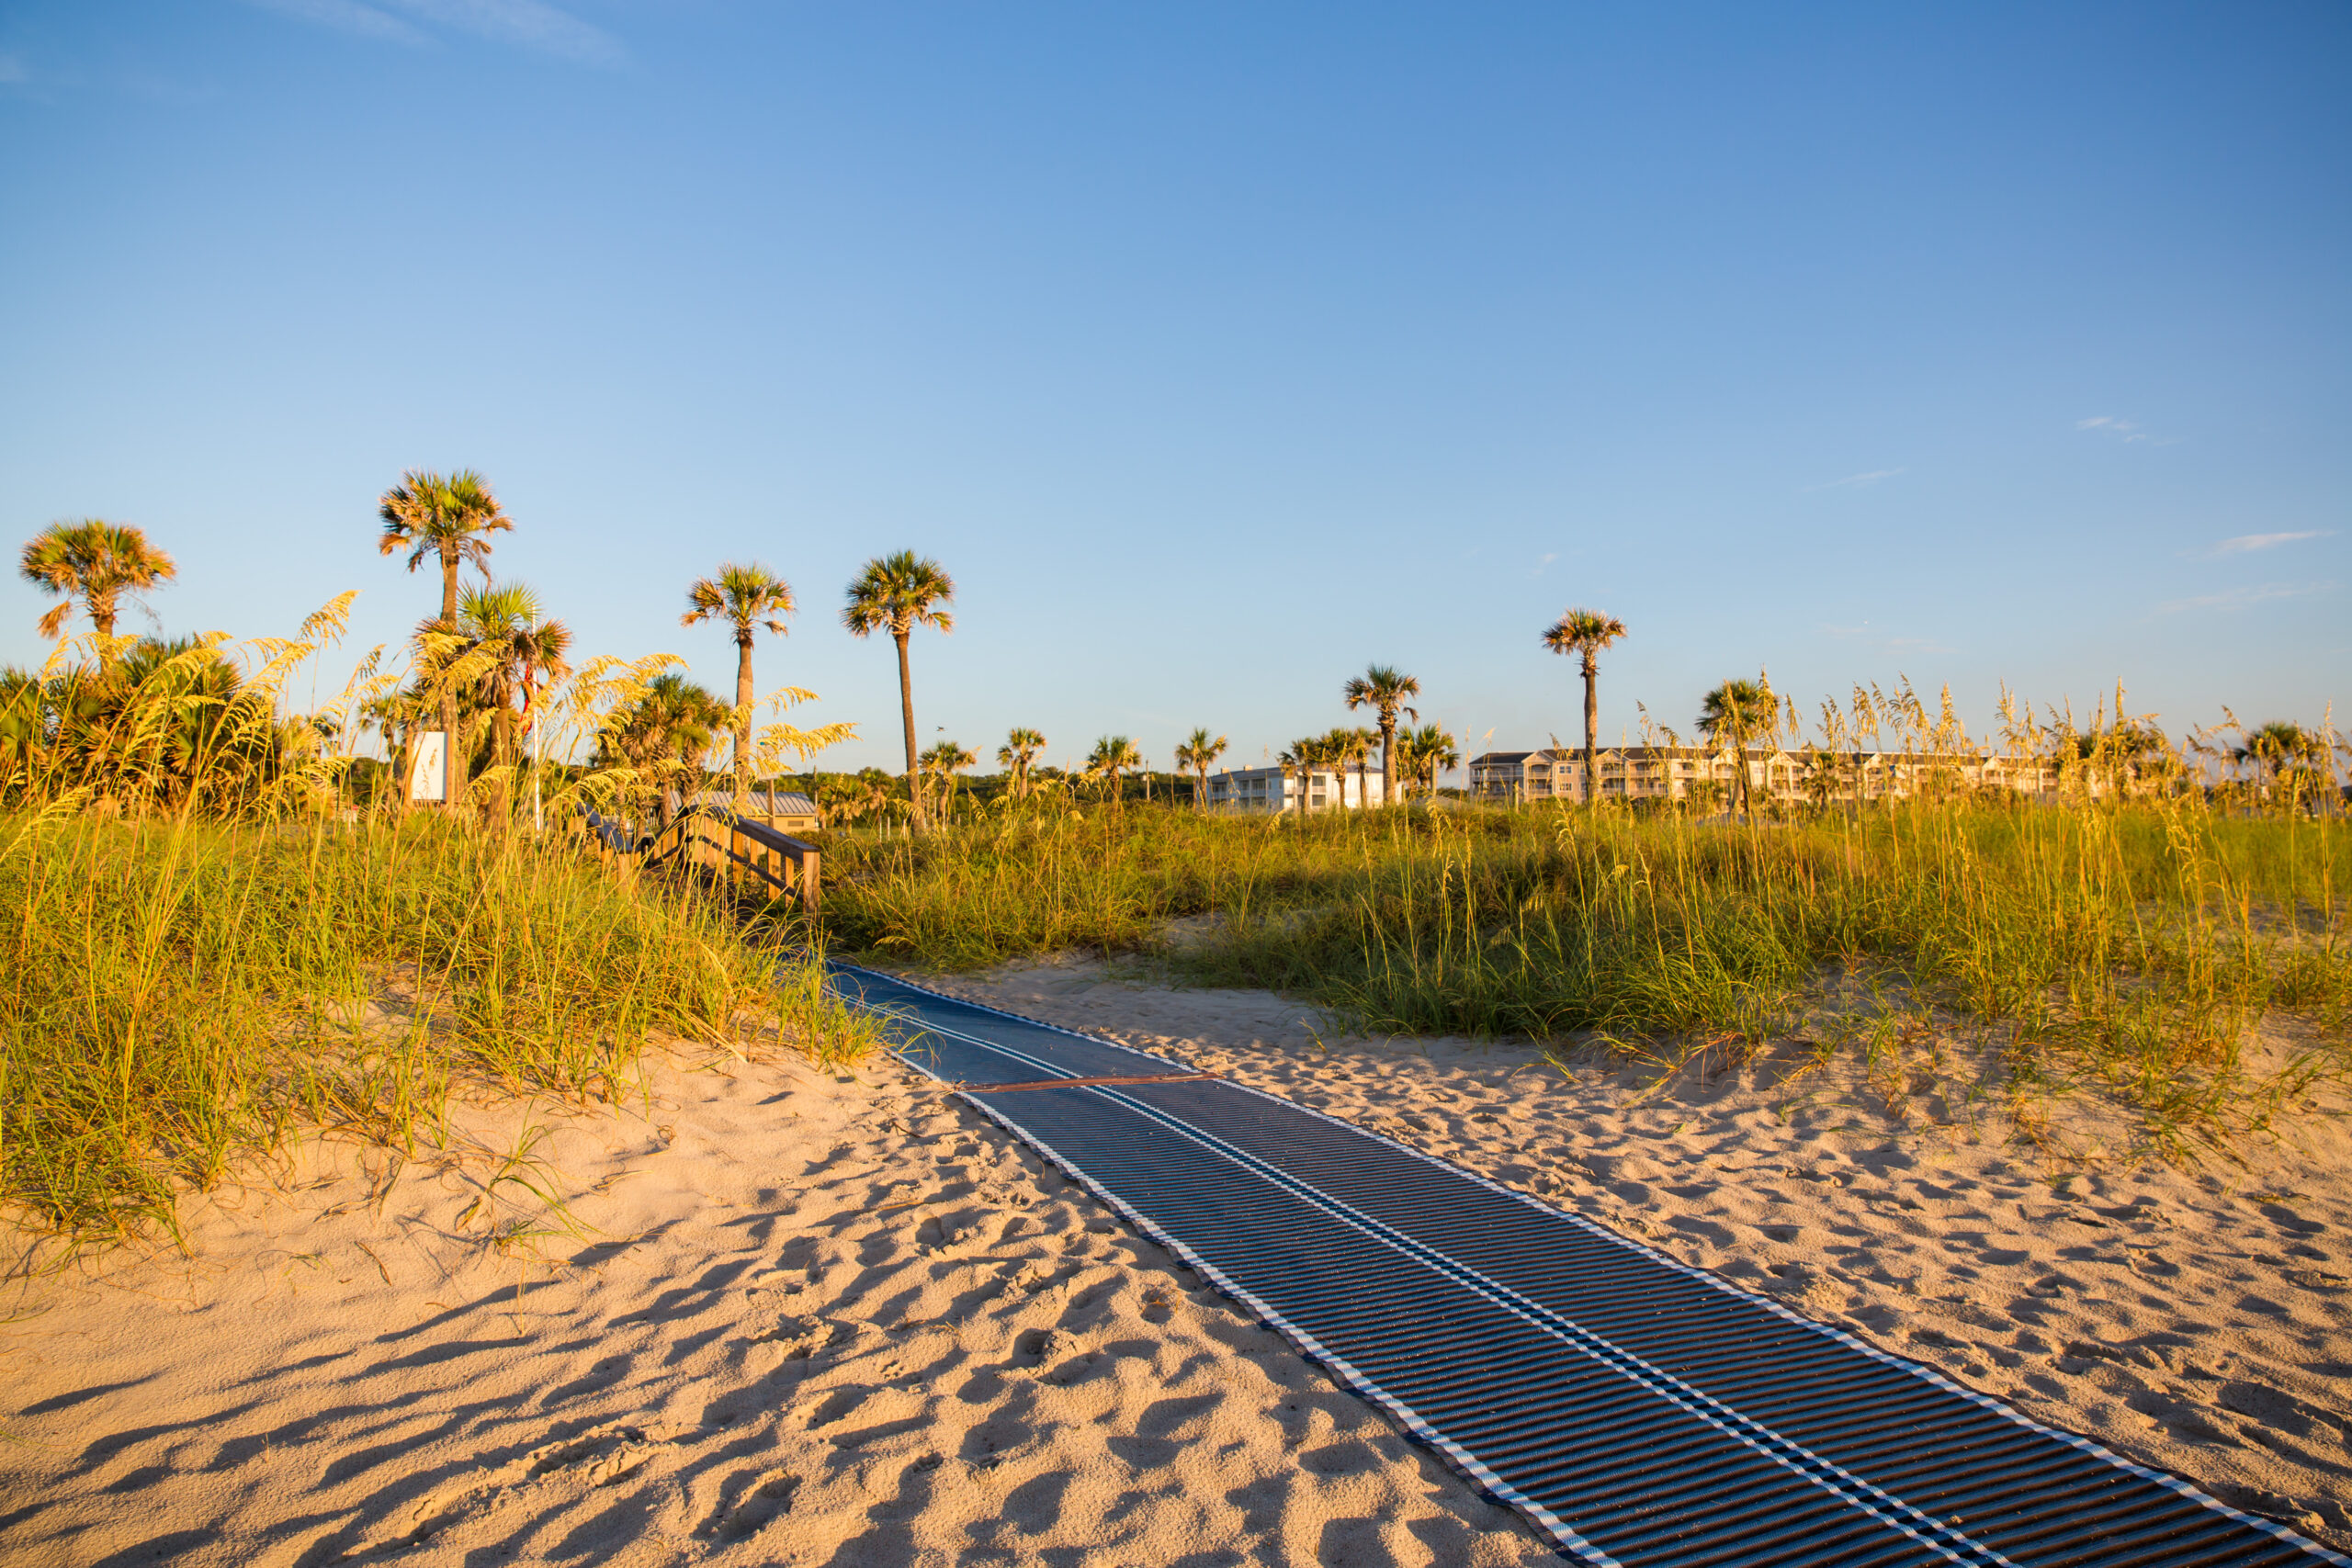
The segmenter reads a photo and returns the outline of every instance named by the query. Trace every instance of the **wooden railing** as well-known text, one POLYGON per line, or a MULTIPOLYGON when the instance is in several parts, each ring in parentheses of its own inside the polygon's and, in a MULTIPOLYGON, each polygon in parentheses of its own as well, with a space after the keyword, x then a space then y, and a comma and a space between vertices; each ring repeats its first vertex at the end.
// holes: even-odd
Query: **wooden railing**
POLYGON ((639 835, 630 824, 603 816, 592 807, 583 809, 581 824, 602 859, 631 870, 674 868, 699 872, 740 885, 747 876, 796 899, 804 912, 815 913, 820 904, 821 855, 819 847, 727 808, 698 805, 686 807, 656 832, 639 835))

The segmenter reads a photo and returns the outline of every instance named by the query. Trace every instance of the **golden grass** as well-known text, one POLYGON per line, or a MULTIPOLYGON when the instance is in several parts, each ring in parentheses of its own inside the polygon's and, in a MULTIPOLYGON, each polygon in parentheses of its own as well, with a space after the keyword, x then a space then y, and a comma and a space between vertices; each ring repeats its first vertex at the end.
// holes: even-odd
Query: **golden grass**
MULTIPOLYGON (((174 1225, 176 1199, 308 1130, 327 1129, 406 1147, 435 1136, 459 1088, 610 1100, 635 1092, 647 1049, 682 1041, 741 1051, 783 1045, 829 1063, 874 1049, 876 1030, 829 998, 817 964, 712 900, 615 876, 563 833, 536 838, 511 769, 498 769, 460 813, 354 810, 341 789, 350 753, 322 740, 380 681, 371 656, 323 728, 278 716, 286 680, 340 625, 342 600, 304 626, 311 642, 254 644, 241 666, 214 637, 173 651, 118 639, 6 688, 0 776, 0 1205, 74 1245, 174 1225)), ((550 820, 564 822, 582 797, 626 795, 633 780, 610 774, 572 781, 551 800, 550 820)), ((605 682, 572 705, 588 717, 627 682, 605 682)))
POLYGON ((1874 976, 1881 990, 1997 1033, 2013 1080, 2096 1079, 2137 1109, 2160 1140, 2222 1136, 2262 1123, 2279 1100, 2346 1067, 2352 973, 2343 895, 2352 881, 2352 833, 2341 819, 2222 815, 2188 795, 2130 806, 1909 803, 1751 826, 1608 810, 1418 810, 1296 819, 1211 818, 1164 808, 968 826, 912 841, 843 840, 832 846, 826 925, 834 943, 961 969, 1069 947, 1158 953, 1177 975, 1198 983, 1267 986, 1320 1003, 1366 1031, 1563 1038, 1585 1033, 1647 1055, 1668 1041, 1763 1040, 1803 1032, 1840 969, 1874 976), (2256 1068, 2247 1048, 2266 1021, 2309 1041, 2308 1048, 2256 1068), (1162 938, 1170 919, 1218 915, 1204 937, 1171 947, 1162 938))

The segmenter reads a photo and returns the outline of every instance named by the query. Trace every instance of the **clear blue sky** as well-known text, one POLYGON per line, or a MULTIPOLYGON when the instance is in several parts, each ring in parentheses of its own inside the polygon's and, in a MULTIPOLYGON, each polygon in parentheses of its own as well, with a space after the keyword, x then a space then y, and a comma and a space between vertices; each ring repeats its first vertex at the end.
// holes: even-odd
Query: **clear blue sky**
MULTIPOLYGON (((729 558, 758 557, 790 578, 804 608, 759 672, 814 688, 868 737, 830 761, 896 764, 890 651, 839 629, 841 590, 867 555, 906 546, 940 558, 960 584, 956 635, 917 637, 918 723, 990 756, 1010 724, 1044 728, 1056 759, 1126 731, 1159 761, 1194 723, 1230 734, 1236 761, 1341 721, 1340 682, 1377 660, 1419 675, 1425 713, 1499 748, 1579 728, 1573 672, 1536 636, 1569 603, 1609 610, 1633 633, 1603 662, 1604 731, 1651 713, 1684 728, 1707 685, 1761 667, 1803 702, 1905 672, 1984 728, 1999 683, 2084 709, 2119 678, 2168 725, 2320 715, 2352 692, 2352 9, 2340 4, 1894 6, 823 5, 720 0, 11 0, 0 18, 0 536, 84 514, 137 523, 179 558, 182 580, 153 601, 166 628, 282 634, 338 590, 361 588, 359 643, 402 637, 436 592, 374 552, 374 499, 409 466, 481 468, 517 520, 494 564, 538 588, 592 652, 676 651, 723 692, 733 666, 721 633, 677 626, 685 582, 729 558)), ((36 662, 41 596, 10 574, 0 592, 0 661, 36 662)))

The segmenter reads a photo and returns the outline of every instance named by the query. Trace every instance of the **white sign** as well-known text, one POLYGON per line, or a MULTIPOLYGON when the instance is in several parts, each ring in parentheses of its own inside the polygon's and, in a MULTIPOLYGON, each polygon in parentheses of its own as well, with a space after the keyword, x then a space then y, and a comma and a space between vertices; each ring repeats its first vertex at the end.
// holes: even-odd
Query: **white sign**
POLYGON ((444 732, 434 731, 416 734, 412 739, 412 758, 407 797, 411 802, 441 802, 447 799, 447 753, 444 732))

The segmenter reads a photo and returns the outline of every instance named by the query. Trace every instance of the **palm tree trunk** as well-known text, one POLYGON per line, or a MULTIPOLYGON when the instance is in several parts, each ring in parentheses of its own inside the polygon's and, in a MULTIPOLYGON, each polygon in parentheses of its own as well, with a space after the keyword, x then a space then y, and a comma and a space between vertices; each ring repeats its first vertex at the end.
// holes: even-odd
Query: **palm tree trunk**
POLYGON ((918 831, 925 826, 922 797, 915 724, 912 715, 908 632, 901 631, 893 633, 897 648, 901 694, 904 744, 911 819, 910 829, 918 831))
POLYGON ((1598 714, 1597 705, 1597 663, 1589 649, 1584 656, 1582 671, 1584 689, 1586 806, 1590 807, 1598 804, 1599 795, 1597 759, 1598 714))
MULTIPOLYGON (((462 768, 458 757, 457 705, 454 686, 444 690, 441 706, 443 736, 443 808, 453 811, 457 807, 458 783, 462 768)), ((458 559, 455 554, 446 549, 442 552, 443 598, 439 629, 453 635, 457 628, 457 615, 458 559)))
POLYGON ((748 789, 751 745, 751 708, 753 699, 752 650, 751 633, 746 629, 738 635, 739 662, 736 688, 737 718, 734 773, 735 776, 735 807, 739 813, 749 809, 748 789))
POLYGON ((1380 728, 1382 747, 1382 774, 1384 782, 1384 807, 1395 803, 1396 791, 1396 721, 1394 713, 1384 710, 1380 728))

